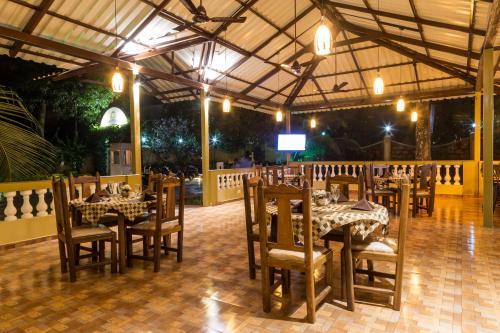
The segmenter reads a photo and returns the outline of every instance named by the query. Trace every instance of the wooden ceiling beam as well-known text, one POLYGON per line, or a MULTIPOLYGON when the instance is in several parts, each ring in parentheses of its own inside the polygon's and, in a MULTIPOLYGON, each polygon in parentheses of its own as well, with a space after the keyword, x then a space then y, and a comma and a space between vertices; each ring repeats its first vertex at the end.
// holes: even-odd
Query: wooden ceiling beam
MULTIPOLYGON (((335 8, 341 8, 364 13, 396 19, 407 22, 418 24, 422 24, 431 26, 435 27, 448 29, 466 33, 469 33, 469 27, 451 24, 444 22, 431 20, 419 17, 417 18, 410 16, 389 12, 366 8, 337 1, 328 1, 328 0, 324 3, 335 8)), ((486 31, 474 28, 473 33, 477 35, 484 36, 486 31)))
MULTIPOLYGON (((173 59, 171 59, 167 56, 164 54, 161 55, 161 56, 165 61, 169 63, 173 71, 172 70, 172 74, 174 71, 179 71, 180 69, 173 59)), ((198 97, 194 90, 192 89, 189 90, 189 91, 194 98, 197 99, 198 99, 198 97)), ((187 74, 181 74, 184 78, 191 79, 191 77, 187 74)))
MULTIPOLYGON (((468 51, 472 50, 473 36, 474 38, 473 30, 475 25, 476 7, 476 0, 470 0, 471 4, 471 8, 470 15, 469 24, 468 45, 468 51)), ((470 73, 471 66, 471 62, 470 51, 469 54, 467 58, 467 73, 470 73)))
MULTIPOLYGON (((413 16, 415 17, 418 30, 420 37, 423 42, 425 42, 425 38, 422 25, 419 20, 420 17, 419 16, 415 5, 414 0, 408 0, 412 11, 413 16)), ((425 51, 427 56, 430 57, 429 47, 425 46, 425 51)), ((470 52, 469 52, 469 56, 470 56, 470 52)), ((470 49, 468 49, 469 51, 470 51, 470 49)))
MULTIPOLYGON (((348 48, 350 52, 350 54, 355 65, 357 72, 364 87, 366 91, 368 96, 371 96, 371 94, 369 90, 363 75, 360 69, 360 67, 356 57, 354 53, 350 43, 347 43, 348 48)), ((342 35, 343 33, 344 40, 348 41, 347 35, 345 31, 346 30, 342 30, 342 35)))
POLYGON ((203 89, 206 87, 215 93, 224 94, 234 98, 246 100, 255 103, 260 103, 275 108, 280 106, 279 104, 237 92, 228 91, 213 85, 206 84, 147 67, 136 64, 123 60, 114 58, 65 44, 12 29, 4 27, 0 27, 0 36, 27 44, 68 55, 81 58, 86 60, 111 66, 116 66, 125 70, 135 70, 146 76, 155 77, 183 85, 198 89, 203 89))
POLYGON ((306 69, 301 76, 297 81, 296 84, 289 95, 284 104, 285 108, 289 108, 293 103, 298 95, 305 85, 310 78, 311 78, 314 71, 320 63, 320 59, 316 57, 313 61, 306 69))
MULTIPOLYGON (((35 12, 31 17, 25 26, 22 31, 25 33, 31 34, 35 29, 38 25, 49 8, 53 4, 54 0, 43 0, 39 6, 35 11, 35 12)), ((16 57, 17 54, 23 45, 24 44, 16 40, 8 52, 11 57, 16 57)))
MULTIPOLYGON (((492 4, 490 7, 489 16, 487 26, 487 30, 483 44, 481 50, 481 55, 485 49, 494 47, 497 35, 500 18, 500 0, 493 0, 492 4)), ((478 69, 478 73, 476 83, 476 91, 481 91, 483 86, 483 57, 480 58, 478 69)))
MULTIPOLYGON (((242 16, 246 11, 251 10, 251 7, 256 4, 258 0, 248 0, 245 4, 245 2, 238 1, 241 5, 241 6, 236 12, 231 15, 232 18, 236 18, 242 16)), ((222 32, 226 30, 229 26, 230 25, 234 23, 235 22, 224 22, 215 30, 214 35, 217 36, 222 32)))
MULTIPOLYGON (((84 64, 73 60, 55 56, 34 51, 22 48, 17 52, 33 55, 50 59, 57 61, 74 65, 82 66, 84 64)), ((10 50, 12 46, 4 44, 0 44, 0 48, 4 48, 5 49, 10 50)))

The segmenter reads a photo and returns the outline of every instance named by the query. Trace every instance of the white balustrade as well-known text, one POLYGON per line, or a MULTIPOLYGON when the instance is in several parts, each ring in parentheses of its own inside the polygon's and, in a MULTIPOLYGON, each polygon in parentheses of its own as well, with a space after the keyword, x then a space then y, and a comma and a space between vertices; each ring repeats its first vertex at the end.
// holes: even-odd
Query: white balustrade
POLYGON ((17 215, 16 217, 17 210, 15 206, 14 207, 13 199, 16 195, 16 192, 6 192, 5 195, 7 203, 4 211, 5 217, 4 221, 13 221, 17 220, 17 215))
POLYGON ((460 165, 454 165, 455 170, 454 181, 454 185, 460 185, 461 179, 460 180, 459 168, 460 170, 460 165))
POLYGON ((21 207, 21 211, 22 213, 21 218, 24 219, 29 219, 33 217, 32 213, 33 209, 29 200, 32 193, 32 190, 24 190, 26 191, 21 191, 20 193, 23 199, 23 203, 21 207))
POLYGON ((450 165, 445 165, 445 175, 444 179, 445 181, 445 185, 451 185, 451 184, 450 180, 451 182, 450 169, 450 165))
POLYGON ((351 164, 352 170, 352 175, 353 177, 357 177, 356 167, 357 166, 353 164, 352 166, 351 164))
POLYGON ((442 180, 443 180, 441 173, 442 165, 437 165, 436 183, 438 184, 442 184, 442 180))
POLYGON ((54 199, 54 195, 52 189, 49 189, 49 192, 52 194, 49 207, 50 207, 50 215, 54 215, 55 214, 54 199))
POLYGON ((39 201, 36 207, 37 213, 36 215, 39 216, 47 216, 48 214, 47 209, 48 207, 45 201, 45 195, 47 192, 47 190, 45 189, 39 189, 35 191, 38 196, 39 201))

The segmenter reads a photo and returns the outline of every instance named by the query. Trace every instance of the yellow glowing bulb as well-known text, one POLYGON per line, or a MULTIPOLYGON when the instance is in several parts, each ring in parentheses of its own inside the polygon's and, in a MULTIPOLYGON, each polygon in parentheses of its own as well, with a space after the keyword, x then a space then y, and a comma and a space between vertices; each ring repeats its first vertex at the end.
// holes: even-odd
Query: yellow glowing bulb
POLYGON ((401 95, 397 102, 397 112, 403 112, 405 109, 405 101, 401 95))
POLYGON ((312 128, 316 128, 316 122, 315 118, 312 118, 310 122, 310 127, 312 128))
POLYGON ((282 122, 283 118, 283 114, 281 110, 278 110, 276 113, 276 121, 278 122, 282 122))
POLYGON ((374 82, 374 93, 375 95, 379 95, 383 94, 384 88, 384 82, 381 76, 380 75, 378 72, 377 77, 374 82))
POLYGON ((119 93, 123 92, 124 81, 122 76, 120 72, 117 70, 116 70, 112 78, 112 88, 113 92, 119 93))
POLYGON ((223 102, 223 112, 227 113, 230 112, 231 108, 231 104, 229 99, 226 97, 223 102))
POLYGON ((314 43, 315 51, 316 55, 326 55, 331 53, 332 43, 332 37, 331 33, 329 29, 323 22, 323 17, 320 25, 317 29, 315 35, 314 43))
POLYGON ((417 122, 418 118, 418 113, 415 111, 414 110, 411 114, 411 121, 413 122, 417 122))

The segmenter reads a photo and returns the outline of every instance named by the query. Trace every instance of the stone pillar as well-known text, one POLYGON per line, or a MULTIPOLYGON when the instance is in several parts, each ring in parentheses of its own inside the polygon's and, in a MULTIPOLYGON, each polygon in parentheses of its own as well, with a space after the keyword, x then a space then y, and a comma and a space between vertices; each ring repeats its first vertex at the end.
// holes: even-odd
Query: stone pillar
POLYGON ((483 181, 484 189, 483 214, 484 218, 483 225, 487 227, 493 227, 493 195, 494 197, 492 184, 493 180, 493 150, 494 128, 494 103, 493 99, 494 75, 494 65, 493 61, 494 55, 493 49, 490 48, 483 51, 483 121, 483 163, 484 177, 483 181))
POLYGON ((131 71, 131 75, 128 77, 130 105, 130 124, 132 156, 132 173, 142 175, 141 154, 141 143, 140 120, 140 82, 135 82, 137 75, 132 72, 131 71))
POLYGON ((209 156, 210 152, 209 147, 209 103, 210 99, 206 96, 206 92, 202 89, 200 94, 201 132, 202 164, 202 200, 203 206, 208 206, 212 204, 210 196, 211 191, 209 186, 211 186, 209 176, 210 160, 209 156))
MULTIPOLYGON (((291 133, 291 114, 290 110, 286 110, 285 115, 285 119, 286 133, 289 134, 291 133)), ((291 154, 287 152, 286 157, 286 161, 287 165, 289 163, 291 158, 291 154)))
POLYGON ((391 135, 387 133, 384 137, 383 143, 384 153, 384 161, 390 161, 391 159, 391 144, 392 138, 391 140, 391 135))
POLYGON ((430 122, 430 102, 423 102, 416 105, 416 110, 418 114, 418 119, 416 125, 415 135, 416 139, 416 154, 415 158, 417 161, 428 160, 432 160, 431 153, 431 135, 432 137, 430 122))

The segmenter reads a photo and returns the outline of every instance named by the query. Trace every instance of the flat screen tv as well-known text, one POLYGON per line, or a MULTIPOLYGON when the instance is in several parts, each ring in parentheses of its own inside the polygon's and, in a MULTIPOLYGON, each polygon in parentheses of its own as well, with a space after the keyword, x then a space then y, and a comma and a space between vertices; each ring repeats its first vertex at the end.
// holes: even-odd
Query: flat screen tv
POLYGON ((291 152, 298 151, 304 151, 305 149, 306 138, 305 134, 279 134, 278 137, 278 151, 287 151, 291 152))

